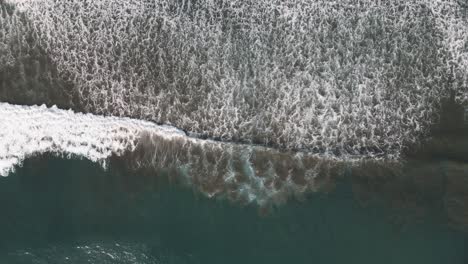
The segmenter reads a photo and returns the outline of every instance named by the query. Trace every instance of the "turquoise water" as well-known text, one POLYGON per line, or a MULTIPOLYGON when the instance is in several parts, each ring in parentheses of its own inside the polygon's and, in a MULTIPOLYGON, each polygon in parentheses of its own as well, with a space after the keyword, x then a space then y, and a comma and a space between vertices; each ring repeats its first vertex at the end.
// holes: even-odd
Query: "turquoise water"
POLYGON ((396 224, 398 215, 384 207, 374 206, 363 207, 355 200, 349 183, 343 182, 331 194, 311 195, 304 201, 291 201, 266 215, 259 213, 257 206, 243 206, 219 199, 209 199, 193 191, 189 187, 168 181, 164 174, 153 176, 133 174, 123 169, 104 171, 97 165, 85 160, 69 160, 47 157, 28 160, 10 176, 0 179, 0 263, 222 263, 409 263, 413 264, 422 263, 467 263, 467 234, 448 227, 442 217, 435 215, 422 221, 410 221, 406 224, 396 224))

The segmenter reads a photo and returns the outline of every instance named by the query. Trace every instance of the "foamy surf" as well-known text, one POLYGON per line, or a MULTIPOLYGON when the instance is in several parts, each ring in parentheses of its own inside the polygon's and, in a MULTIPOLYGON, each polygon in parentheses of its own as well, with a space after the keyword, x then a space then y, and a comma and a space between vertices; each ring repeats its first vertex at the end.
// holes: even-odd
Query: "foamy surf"
POLYGON ((113 154, 120 155, 125 151, 132 151, 135 147, 136 138, 141 131, 148 130, 160 134, 164 134, 168 137, 179 135, 181 132, 175 129, 162 126, 157 126, 149 122, 125 118, 106 117, 89 114, 74 113, 70 110, 61 110, 54 106, 48 109, 45 105, 39 106, 23 106, 0 103, 0 125, 1 129, 0 136, 0 175, 6 176, 12 170, 15 165, 19 164, 27 157, 32 155, 50 152, 68 156, 73 155, 84 157, 94 162, 99 162, 105 165, 105 160, 113 154))
POLYGON ((2 5, 0 51, 0 76, 8 76, 7 81, 0 84, 0 100, 20 104, 54 104, 80 112, 129 117, 173 125, 196 135, 226 141, 261 144, 277 148, 326 154, 331 152, 342 155, 399 155, 409 144, 416 144, 427 135, 430 128, 437 121, 441 99, 453 92, 459 102, 467 101, 467 36, 466 9, 456 0, 432 1, 311 1, 301 0, 288 2, 274 0, 252 1, 192 1, 148 0, 128 1, 116 0, 76 1, 9 1, 2 5))

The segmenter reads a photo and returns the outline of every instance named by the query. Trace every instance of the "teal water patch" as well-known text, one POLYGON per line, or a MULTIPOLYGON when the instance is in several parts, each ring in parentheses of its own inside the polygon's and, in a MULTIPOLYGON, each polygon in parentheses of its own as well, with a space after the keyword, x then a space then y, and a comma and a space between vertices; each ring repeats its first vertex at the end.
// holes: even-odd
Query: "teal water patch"
POLYGON ((121 167, 104 171, 97 165, 85 160, 68 160, 44 156, 27 160, 22 167, 8 177, 0 179, 0 202, 1 206, 0 229, 0 263, 288 263, 425 263, 467 263, 467 234, 451 229, 436 217, 420 222, 411 223, 403 228, 393 223, 395 216, 389 209, 377 207, 362 207, 355 201, 349 183, 342 183, 334 192, 327 195, 312 195, 302 202, 292 201, 274 210, 265 216, 261 214, 256 206, 242 206, 223 200, 209 199, 185 186, 172 182, 165 172, 153 176, 131 173, 121 167))

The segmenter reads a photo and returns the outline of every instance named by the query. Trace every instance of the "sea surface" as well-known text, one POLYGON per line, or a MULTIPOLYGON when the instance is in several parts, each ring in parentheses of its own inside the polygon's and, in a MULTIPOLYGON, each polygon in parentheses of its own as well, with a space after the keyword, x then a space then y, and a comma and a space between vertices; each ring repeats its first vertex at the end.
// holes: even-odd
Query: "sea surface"
POLYGON ((339 0, 0 0, 0 264, 104 264, 125 263, 276 264, 342 264, 468 264, 468 7, 463 0, 339 0))
POLYGON ((2 210, 0 221, 0 263, 10 264, 48 263, 221 263, 425 263, 468 263, 468 235, 446 224, 445 218, 434 210, 432 217, 421 219, 413 218, 403 219, 404 215, 378 205, 363 205, 354 198, 350 183, 342 181, 335 190, 327 194, 310 195, 302 201, 293 201, 263 213, 256 205, 240 205, 221 199, 209 199, 184 184, 170 181, 164 171, 153 177, 115 170, 104 171, 99 165, 86 160, 57 158, 50 155, 25 160, 24 165, 8 176, 0 179, 0 202, 2 210))

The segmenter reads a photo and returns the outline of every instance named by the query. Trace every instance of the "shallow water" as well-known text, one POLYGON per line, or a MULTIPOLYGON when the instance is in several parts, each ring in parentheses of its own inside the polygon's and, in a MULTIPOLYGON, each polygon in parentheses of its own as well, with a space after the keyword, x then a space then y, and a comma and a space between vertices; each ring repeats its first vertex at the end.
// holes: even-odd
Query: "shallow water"
POLYGON ((0 263, 286 263, 451 263, 467 263, 467 234, 448 227, 444 218, 435 211, 431 217, 401 221, 405 217, 383 206, 362 206, 355 200, 349 183, 343 181, 331 194, 311 195, 304 201, 292 201, 265 214, 260 212, 257 206, 243 206, 219 199, 209 199, 183 185, 168 181, 163 172, 158 177, 151 177, 115 170, 104 171, 97 165, 85 160, 70 160, 48 157, 28 159, 22 167, 8 177, 0 179, 0 200, 2 211, 0 222, 0 263))

